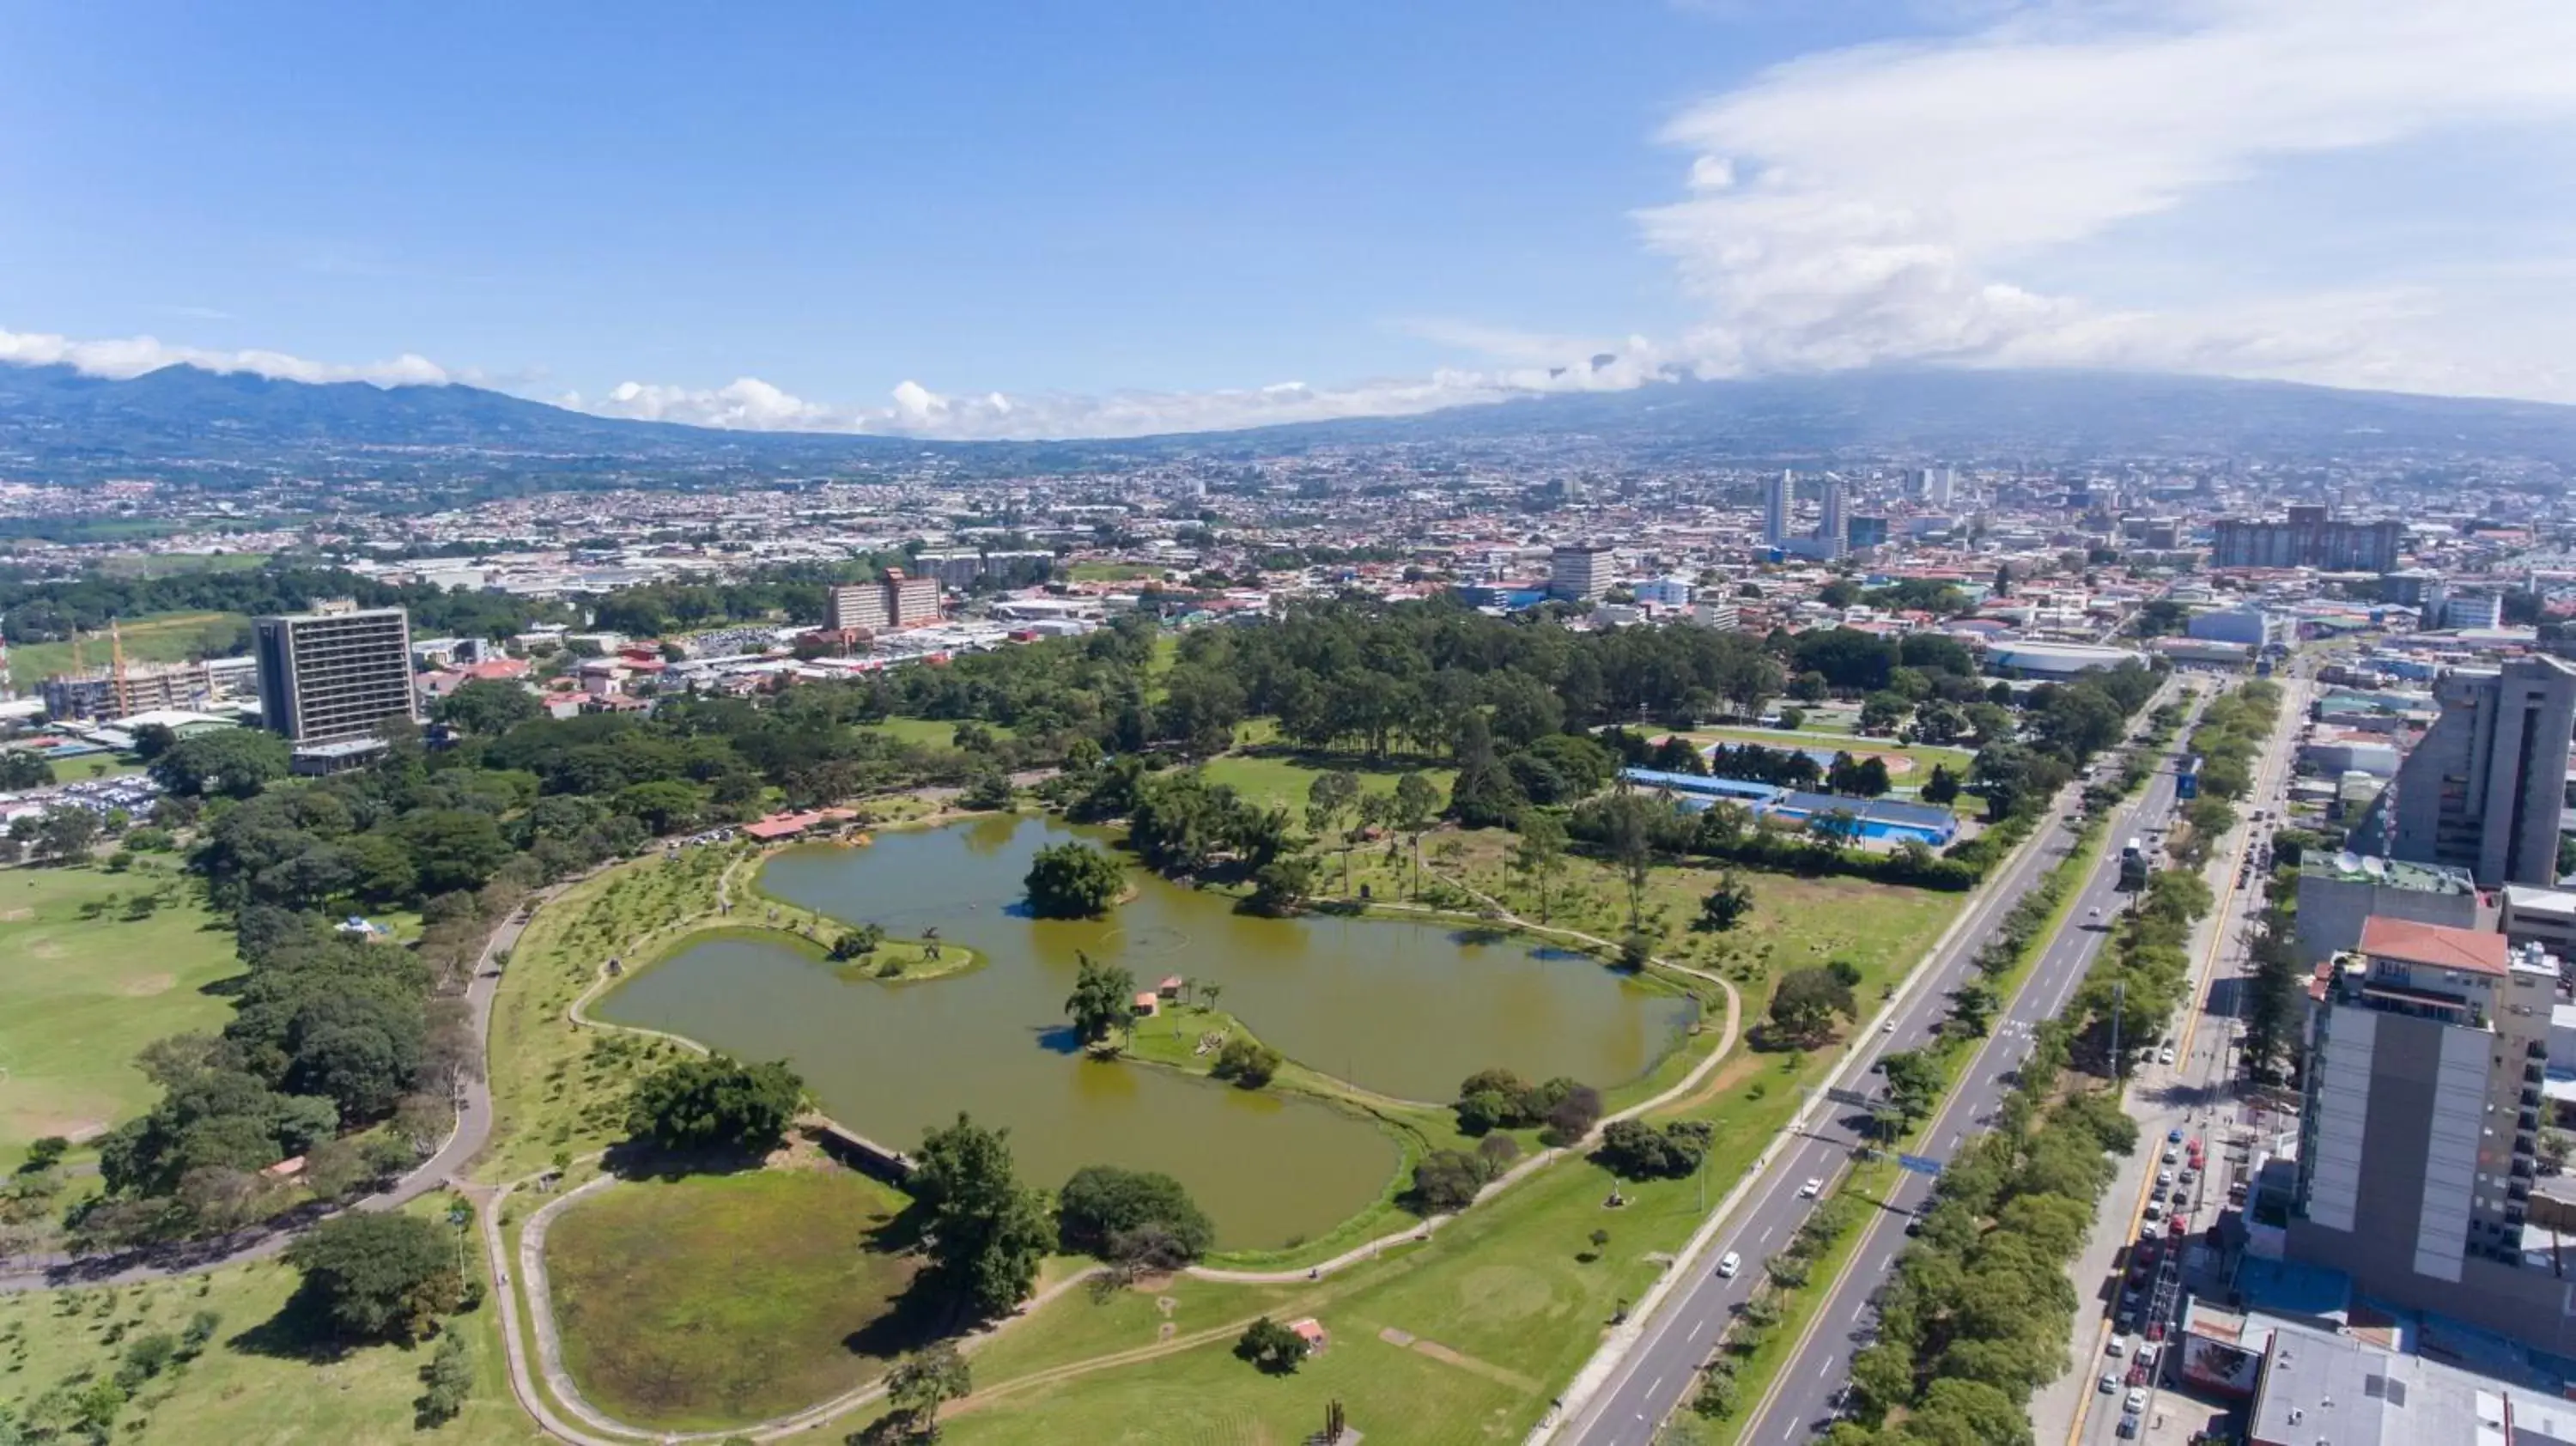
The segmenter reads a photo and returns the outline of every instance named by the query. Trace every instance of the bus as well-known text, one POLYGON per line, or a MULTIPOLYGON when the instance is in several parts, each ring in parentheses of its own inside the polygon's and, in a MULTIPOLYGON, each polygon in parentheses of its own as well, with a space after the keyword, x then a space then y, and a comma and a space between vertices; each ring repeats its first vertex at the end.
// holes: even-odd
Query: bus
POLYGON ((2185 758, 2178 768, 2175 783, 2175 796, 2177 800, 2189 800, 2197 797, 2199 776, 2202 761, 2199 755, 2190 755, 2185 758))
POLYGON ((2120 857, 2120 869, 2119 886, 2124 889, 2137 889, 2145 887, 2150 869, 2150 860, 2141 839, 2133 836, 2127 842, 2120 857))

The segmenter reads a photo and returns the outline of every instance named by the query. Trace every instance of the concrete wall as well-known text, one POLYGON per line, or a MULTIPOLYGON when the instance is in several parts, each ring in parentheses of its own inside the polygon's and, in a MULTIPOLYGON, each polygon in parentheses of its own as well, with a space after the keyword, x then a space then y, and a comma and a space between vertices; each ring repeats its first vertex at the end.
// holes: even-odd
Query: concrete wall
POLYGON ((2297 888, 2296 954, 2301 964, 2310 968, 2335 954, 2357 948, 2364 920, 2373 914, 2452 927, 2484 930, 2493 928, 2493 918, 2482 913, 2480 896, 2390 887, 2365 880, 2347 880, 2302 873, 2297 888))

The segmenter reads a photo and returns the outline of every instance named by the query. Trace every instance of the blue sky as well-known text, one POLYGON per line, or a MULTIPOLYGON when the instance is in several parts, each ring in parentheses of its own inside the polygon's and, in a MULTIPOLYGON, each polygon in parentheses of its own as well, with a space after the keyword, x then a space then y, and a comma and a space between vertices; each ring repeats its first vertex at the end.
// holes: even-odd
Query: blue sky
POLYGON ((2576 151, 2576 33, 2563 0, 2175 0, 1702 3, 1215 3, 676 6, 75 6, 0 0, 0 354, 122 371, 176 358, 300 375, 468 379, 607 411, 744 425, 861 426, 950 433, 1111 432, 1401 409, 1551 387, 1894 361, 2170 367, 2575 400, 2576 211, 2562 182, 2576 151), (1623 357, 1613 370, 1551 371, 1600 350, 1623 357))

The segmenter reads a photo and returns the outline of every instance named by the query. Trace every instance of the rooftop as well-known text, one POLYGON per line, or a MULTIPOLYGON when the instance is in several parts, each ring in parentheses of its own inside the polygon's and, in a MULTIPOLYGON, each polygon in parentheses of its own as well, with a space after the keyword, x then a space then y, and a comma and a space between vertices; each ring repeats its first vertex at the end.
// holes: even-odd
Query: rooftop
POLYGON ((2370 882, 2382 887, 2463 897, 2475 892, 2474 880, 2467 870, 2453 866, 2417 863, 2344 852, 2337 853, 2309 852, 2302 856, 2301 874, 2342 882, 2370 882))
POLYGON ((2504 935, 2374 915, 2365 919, 2358 947, 2366 955, 2412 964, 2502 976, 2509 971, 2508 945, 2504 935))

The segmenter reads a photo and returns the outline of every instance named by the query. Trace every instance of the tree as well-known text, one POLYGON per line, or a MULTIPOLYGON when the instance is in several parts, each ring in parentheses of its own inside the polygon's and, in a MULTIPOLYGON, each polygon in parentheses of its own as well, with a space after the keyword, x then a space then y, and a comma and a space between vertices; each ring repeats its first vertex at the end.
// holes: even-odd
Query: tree
POLYGON ((1890 1102, 1908 1124, 1927 1115, 1937 1103, 1944 1082, 1939 1062, 1922 1049, 1891 1052, 1882 1058, 1882 1072, 1887 1082, 1890 1102))
POLYGON ((1771 1022, 1791 1039, 1810 1044, 1817 1042, 1830 1028, 1835 1016, 1852 1017, 1857 1012, 1853 989, 1836 977, 1828 968, 1800 968, 1786 973, 1776 987, 1769 1008, 1771 1022))
POLYGON ((407 813, 394 826, 395 835, 408 848, 417 876, 417 887, 425 894, 474 891, 486 884, 514 852, 502 836, 493 815, 475 809, 453 808, 426 808, 407 813))
POLYGON ((1115 859, 1100 850, 1080 842, 1067 842, 1038 849, 1024 882, 1032 912, 1042 918, 1086 918, 1102 916, 1116 902, 1125 887, 1124 872, 1115 859))
POLYGON ((1703 899, 1700 911, 1700 925, 1705 930, 1722 933, 1733 929, 1753 907, 1754 897, 1750 886, 1731 870, 1720 874, 1715 885, 1703 899))
POLYGON ((1008 1312, 1030 1293, 1038 1267, 1056 1237, 1042 1194, 1018 1183, 1005 1131, 982 1128, 961 1111, 954 1126, 927 1132, 909 1183, 915 1198, 931 1211, 928 1252, 932 1263, 923 1275, 932 1290, 962 1312, 979 1319, 1008 1312))
POLYGON ((150 763, 148 771, 167 791, 188 797, 216 793, 247 799, 287 773, 289 749, 283 737, 260 729, 231 728, 204 732, 184 739, 150 763))
POLYGON ((1099 962, 1086 953, 1078 953, 1078 973, 1076 987, 1063 1006, 1073 1025, 1078 1044, 1097 1049, 1133 1017, 1136 986, 1132 973, 1125 968, 1099 962))
POLYGON ((886 931, 879 925, 868 923, 842 932, 836 937, 829 950, 830 957, 837 962, 845 962, 866 957, 876 951, 884 942, 886 931))
POLYGON ((920 1438, 935 1440, 941 1431, 937 1417, 941 1405, 971 1394, 972 1382, 970 1365, 952 1342, 942 1341, 901 1358, 887 1377, 888 1403, 904 1417, 907 1430, 920 1438))
POLYGON ((1603 842, 1620 872, 1627 891, 1630 931, 1642 931, 1642 895, 1651 877, 1655 854, 1653 826, 1656 805, 1640 793, 1624 792, 1605 798, 1599 806, 1603 833, 1603 842))
POLYGON ((1015 796, 1009 777, 997 769, 988 769, 977 774, 957 800, 961 808, 972 811, 1002 811, 1012 807, 1015 796))
POLYGON ((1530 883, 1537 895, 1542 922, 1549 920, 1553 894, 1553 881, 1563 870, 1568 837, 1564 823, 1553 814, 1535 811, 1523 812, 1518 824, 1519 838, 1513 857, 1514 865, 1530 883))
POLYGON ((1598 1092, 1590 1087, 1578 1085, 1569 1089, 1547 1110, 1544 1140, 1553 1147, 1566 1148, 1577 1144, 1589 1134, 1604 1112, 1605 1106, 1598 1092))
POLYGON ((46 856, 59 861, 86 858, 101 829, 98 816, 85 808, 74 806, 55 809, 44 815, 40 833, 40 846, 46 856))
POLYGON ((1229 1036, 1221 1047, 1210 1071, 1214 1077, 1228 1080, 1245 1089, 1257 1089, 1269 1083, 1284 1060, 1279 1051, 1244 1035, 1229 1036))
POLYGON ((782 1061, 748 1066, 722 1054, 682 1059, 636 1082, 629 1102, 628 1123, 632 1132, 670 1150, 764 1154, 778 1147, 803 1100, 803 1081, 782 1061))
POLYGON ((1314 857, 1303 852, 1282 853, 1256 870, 1253 877, 1254 888, 1247 900, 1248 906, 1259 912, 1281 914, 1292 912, 1312 895, 1317 867, 1314 857))
POLYGON ((1179 1182, 1165 1174, 1091 1165, 1076 1172, 1057 1195, 1058 1236, 1066 1252, 1091 1254, 1105 1259, 1131 1261, 1161 1269, 1175 1269, 1202 1255, 1214 1238, 1212 1223, 1179 1182))
POLYGON ((638 820, 651 835, 660 836, 677 832, 694 824, 705 804, 705 796, 697 785, 675 780, 654 780, 630 785, 618 792, 612 802, 615 813, 638 820))
POLYGON ((1961 792, 1959 780, 1945 765, 1936 763, 1930 776, 1921 788, 1919 796, 1925 803, 1945 807, 1954 802, 1961 792))
POLYGON ((354 1211, 330 1217, 296 1240, 286 1251, 286 1260, 303 1274, 295 1300, 327 1324, 337 1338, 410 1341, 426 1336, 439 1317, 457 1309, 464 1289, 453 1246, 439 1225, 413 1215, 354 1211))
MULTIPOLYGON (((1309 786, 1305 818, 1309 830, 1319 842, 1334 835, 1344 819, 1358 816, 1363 787, 1357 775, 1347 770, 1335 770, 1317 776, 1309 786)), ((1355 840, 1345 837, 1342 853, 1345 892, 1349 889, 1350 846, 1355 840)))
POLYGON ((1447 1214, 1463 1210, 1472 1204, 1488 1177, 1484 1160, 1458 1150, 1435 1150, 1426 1155, 1415 1167, 1412 1192, 1414 1208, 1426 1214, 1447 1214))
POLYGON ((1392 794, 1393 811, 1392 820, 1396 827, 1408 834, 1417 835, 1427 829, 1440 805, 1436 790, 1420 773, 1406 773, 1399 778, 1392 794))
POLYGON ((453 1419, 460 1413, 471 1392, 474 1376, 472 1362, 461 1331, 454 1328, 441 1330, 439 1344, 430 1362, 422 1369, 421 1376, 426 1389, 415 1406, 421 1423, 434 1426, 453 1419))
POLYGON ((545 716, 546 710, 538 698, 520 683, 508 680, 473 678, 462 683, 432 707, 432 718, 468 733, 493 738, 518 725, 545 716))
POLYGON ((1237 1357, 1253 1364, 1266 1374, 1291 1374, 1303 1362, 1308 1352, 1307 1342, 1294 1331, 1265 1315, 1256 1319, 1245 1331, 1233 1349, 1237 1357))
POLYGON ((1456 747, 1459 770, 1453 783, 1448 812, 1463 826, 1471 828, 1508 826, 1528 804, 1527 800, 1513 774, 1500 761, 1494 749, 1489 726, 1482 712, 1470 711, 1462 722, 1456 747))

